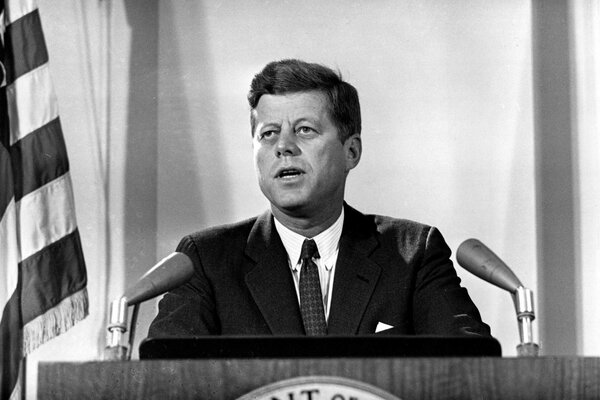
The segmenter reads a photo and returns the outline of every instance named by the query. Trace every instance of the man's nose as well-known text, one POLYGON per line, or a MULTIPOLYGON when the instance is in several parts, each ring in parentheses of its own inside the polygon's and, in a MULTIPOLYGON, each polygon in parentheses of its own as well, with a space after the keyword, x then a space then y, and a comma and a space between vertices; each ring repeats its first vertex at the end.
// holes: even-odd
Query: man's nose
POLYGON ((297 144, 297 137, 294 131, 290 129, 283 129, 280 133, 275 149, 277 157, 288 156, 294 156, 299 154, 300 150, 297 144))

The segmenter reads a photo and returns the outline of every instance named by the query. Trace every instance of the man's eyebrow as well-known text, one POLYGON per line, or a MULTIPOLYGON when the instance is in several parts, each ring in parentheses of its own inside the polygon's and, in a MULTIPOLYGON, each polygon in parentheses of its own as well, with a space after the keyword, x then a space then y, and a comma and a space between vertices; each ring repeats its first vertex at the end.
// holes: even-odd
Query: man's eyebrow
POLYGON ((318 118, 305 117, 301 117, 293 121, 293 125, 295 126, 302 123, 307 123, 317 126, 321 125, 318 118))
POLYGON ((257 127, 261 128, 268 127, 280 127, 281 125, 281 123, 276 121, 268 121, 264 122, 259 122, 257 125, 257 127))

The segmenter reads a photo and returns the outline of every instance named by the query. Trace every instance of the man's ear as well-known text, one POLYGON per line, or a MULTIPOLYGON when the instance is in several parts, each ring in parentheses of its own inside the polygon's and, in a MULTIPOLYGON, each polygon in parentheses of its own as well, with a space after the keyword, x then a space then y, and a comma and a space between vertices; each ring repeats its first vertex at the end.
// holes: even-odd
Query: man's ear
POLYGON ((362 152, 362 143, 361 139, 360 134, 357 133, 349 137, 344 143, 344 147, 346 155, 346 170, 347 172, 357 166, 360 160, 362 152))

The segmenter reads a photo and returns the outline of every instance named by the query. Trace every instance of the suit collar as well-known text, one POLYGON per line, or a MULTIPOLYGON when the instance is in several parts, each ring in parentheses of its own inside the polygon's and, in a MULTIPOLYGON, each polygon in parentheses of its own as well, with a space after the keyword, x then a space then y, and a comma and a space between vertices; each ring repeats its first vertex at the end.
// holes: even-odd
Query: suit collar
POLYGON ((379 245, 376 226, 372 219, 367 217, 351 207, 345 204, 346 217, 340 243, 340 248, 336 266, 331 307, 328 324, 328 333, 345 335, 358 333, 358 329, 364 313, 373 293, 382 269, 374 262, 369 257, 379 245))
POLYGON ((266 321, 272 333, 278 335, 293 334, 300 335, 304 334, 304 330, 292 276, 288 267, 287 254, 279 236, 276 231, 271 212, 267 211, 258 217, 249 235, 245 252, 254 264, 245 277, 246 284, 253 298, 266 321))
POLYGON ((265 211, 264 213, 258 216, 254 224, 248 237, 245 251, 246 255, 250 257, 255 262, 262 258, 265 250, 269 248, 271 244, 279 240, 273 221, 273 217, 270 211, 265 211))
POLYGON ((368 256, 378 247, 379 243, 377 236, 377 227, 372 218, 370 218, 353 208, 346 203, 344 203, 344 207, 346 218, 345 218, 340 247, 344 242, 345 239, 349 244, 355 243, 361 246, 355 250, 361 255, 368 256))

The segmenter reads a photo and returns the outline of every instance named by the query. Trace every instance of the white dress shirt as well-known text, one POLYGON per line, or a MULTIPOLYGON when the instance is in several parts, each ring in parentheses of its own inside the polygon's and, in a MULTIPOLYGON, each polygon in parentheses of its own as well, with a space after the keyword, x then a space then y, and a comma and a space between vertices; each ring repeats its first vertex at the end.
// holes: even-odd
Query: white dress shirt
MULTIPOLYGON (((339 250, 339 243, 342 231, 344 219, 344 209, 335 223, 312 239, 316 242, 320 258, 314 260, 318 268, 325 315, 326 320, 328 320, 331 301, 336 262, 339 250)), ((275 226, 288 255, 288 264, 292 273, 299 304, 300 303, 299 282, 302 264, 300 258, 302 246, 305 239, 310 239, 296 233, 286 227, 274 217, 275 226)))

